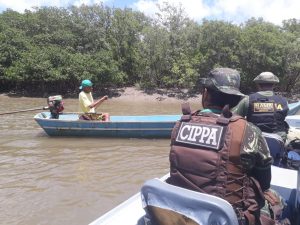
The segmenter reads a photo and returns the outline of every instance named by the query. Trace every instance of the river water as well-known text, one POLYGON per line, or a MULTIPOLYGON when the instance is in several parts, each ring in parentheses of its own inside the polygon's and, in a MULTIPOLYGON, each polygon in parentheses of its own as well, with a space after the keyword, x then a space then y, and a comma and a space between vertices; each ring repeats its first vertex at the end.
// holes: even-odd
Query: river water
MULTIPOLYGON (((34 114, 38 112, 19 113, 0 116, 0 195, 1 199, 0 210, 0 224, 7 225, 60 225, 64 224, 83 225, 91 222, 138 191, 146 180, 156 177, 160 177, 168 172, 169 165, 168 158, 170 139, 133 139, 79 138, 48 137, 33 119, 34 114)), ((180 114, 180 101, 158 101, 148 102, 119 100, 115 98, 105 102, 101 108, 112 115, 180 114)), ((46 106, 46 98, 19 98, 0 96, 0 113, 46 106)), ((78 99, 65 99, 65 112, 78 111, 78 99)), ((191 108, 196 109, 200 104, 193 102, 191 108)))

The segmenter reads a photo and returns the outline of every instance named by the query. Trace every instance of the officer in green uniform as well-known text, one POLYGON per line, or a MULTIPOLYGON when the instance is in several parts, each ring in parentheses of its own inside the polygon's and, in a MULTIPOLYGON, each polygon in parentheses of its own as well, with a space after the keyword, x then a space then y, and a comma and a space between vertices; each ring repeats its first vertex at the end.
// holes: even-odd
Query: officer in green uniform
POLYGON ((232 111, 244 117, 247 117, 247 121, 254 123, 257 126, 264 132, 269 133, 276 133, 282 138, 285 143, 287 136, 288 130, 285 123, 285 118, 288 112, 288 104, 286 99, 280 95, 276 95, 273 91, 275 84, 279 83, 279 78, 270 72, 263 72, 254 79, 258 89, 258 92, 251 94, 243 99, 232 111))
MULTIPOLYGON (((260 129, 251 123, 249 123, 242 118, 234 116, 231 121, 238 124, 240 120, 244 127, 240 130, 238 129, 239 125, 232 125, 225 135, 208 135, 210 130, 208 121, 220 118, 220 113, 223 117, 226 110, 226 104, 231 108, 237 105, 243 95, 239 90, 240 82, 240 76, 238 71, 228 68, 216 68, 209 73, 207 78, 201 79, 202 88, 202 101, 203 109, 191 115, 191 121, 178 123, 173 130, 172 136, 170 158, 170 177, 168 181, 171 184, 198 191, 216 195, 222 198, 222 194, 216 194, 221 190, 216 190, 226 175, 216 173, 213 178, 209 175, 213 173, 207 170, 221 171, 225 164, 221 159, 219 163, 215 163, 216 154, 222 154, 227 151, 230 156, 233 152, 237 152, 238 160, 233 160, 234 167, 239 168, 245 174, 243 179, 249 180, 240 187, 239 178, 231 180, 240 189, 237 193, 242 190, 241 196, 237 199, 236 195, 232 200, 229 196, 233 194, 229 183, 223 186, 223 190, 227 193, 223 197, 229 201, 236 210, 239 219, 246 218, 246 224, 267 224, 261 221, 260 210, 264 205, 264 197, 262 193, 269 193, 271 178, 271 169, 272 159, 269 149, 260 129), (212 145, 211 140, 215 143, 226 143, 221 150, 212 151, 217 147, 212 145), (211 139, 205 141, 205 145, 200 143, 204 137, 211 137, 211 139), (208 133, 204 136, 204 130, 208 133), (248 197, 246 193, 252 193, 248 197), (196 165, 190 166, 193 162, 196 165), (242 208, 238 205, 242 203, 242 208), (225 137, 226 135, 227 139, 221 139, 225 137)), ((228 114, 226 118, 231 118, 231 112, 227 110, 228 114)), ((227 174, 233 173, 229 168, 227 174)))
POLYGON ((226 200, 232 205, 236 212, 240 224, 257 225, 275 224, 289 224, 281 222, 279 217, 271 218, 270 205, 282 209, 283 205, 278 196, 270 189, 271 175, 271 165, 273 161, 267 144, 260 129, 253 124, 246 121, 244 117, 232 114, 228 109, 237 105, 243 95, 239 90, 240 82, 240 76, 238 71, 230 68, 217 68, 209 72, 207 78, 201 79, 202 89, 202 103, 203 109, 193 113, 184 104, 182 118, 177 122, 172 132, 171 144, 171 148, 169 156, 170 164, 170 176, 167 180, 168 183, 176 186, 217 196, 226 200))
MULTIPOLYGON (((203 109, 199 113, 209 113, 220 114, 223 107, 228 104, 230 108, 231 108, 237 105, 240 98, 245 96, 239 91, 240 83, 240 76, 238 71, 228 68, 218 68, 211 71, 208 78, 201 79, 201 82, 204 88, 202 92, 202 101, 203 109)), ((272 158, 266 142, 262 135, 262 133, 259 128, 251 123, 247 123, 245 135, 241 150, 240 149, 242 164, 248 170, 253 170, 252 174, 257 174, 256 180, 257 178, 263 191, 267 190, 270 186, 271 176, 271 170, 272 158)))

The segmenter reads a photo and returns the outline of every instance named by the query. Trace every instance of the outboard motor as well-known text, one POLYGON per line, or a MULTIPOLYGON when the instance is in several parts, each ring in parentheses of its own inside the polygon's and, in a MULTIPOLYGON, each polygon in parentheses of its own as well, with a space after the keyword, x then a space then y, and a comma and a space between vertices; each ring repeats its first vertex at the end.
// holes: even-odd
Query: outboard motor
POLYGON ((54 119, 58 119, 59 117, 59 113, 63 111, 64 109, 62 98, 62 96, 61 95, 58 95, 54 96, 49 96, 47 100, 49 111, 50 109, 51 117, 49 118, 54 119))

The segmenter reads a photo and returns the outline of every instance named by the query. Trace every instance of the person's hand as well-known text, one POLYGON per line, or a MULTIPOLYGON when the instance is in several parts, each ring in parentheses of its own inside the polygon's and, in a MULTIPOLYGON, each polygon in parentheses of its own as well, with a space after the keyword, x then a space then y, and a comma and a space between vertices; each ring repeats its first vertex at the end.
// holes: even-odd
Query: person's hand
POLYGON ((102 98, 105 100, 109 99, 108 98, 108 96, 106 95, 102 98))
POLYGON ((280 201, 280 200, 272 191, 268 190, 264 192, 264 196, 267 201, 273 206, 279 203, 280 201))

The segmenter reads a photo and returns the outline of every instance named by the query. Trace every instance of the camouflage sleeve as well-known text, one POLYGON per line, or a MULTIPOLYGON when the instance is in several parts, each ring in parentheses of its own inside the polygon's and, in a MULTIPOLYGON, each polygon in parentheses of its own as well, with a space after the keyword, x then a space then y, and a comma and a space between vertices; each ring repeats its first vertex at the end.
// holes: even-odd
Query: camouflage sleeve
POLYGON ((244 167, 248 170, 256 169, 260 170, 269 169, 273 161, 267 144, 266 141, 262 135, 260 129, 251 123, 248 122, 246 126, 244 140, 241 147, 241 160, 244 167))
POLYGON ((249 98, 250 97, 246 96, 238 103, 238 105, 233 108, 232 107, 232 112, 237 114, 243 117, 246 117, 248 112, 249 104, 249 98))

